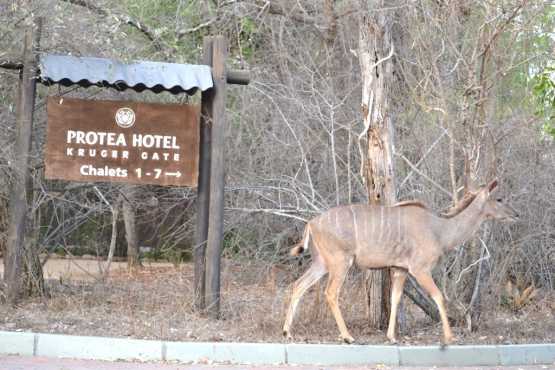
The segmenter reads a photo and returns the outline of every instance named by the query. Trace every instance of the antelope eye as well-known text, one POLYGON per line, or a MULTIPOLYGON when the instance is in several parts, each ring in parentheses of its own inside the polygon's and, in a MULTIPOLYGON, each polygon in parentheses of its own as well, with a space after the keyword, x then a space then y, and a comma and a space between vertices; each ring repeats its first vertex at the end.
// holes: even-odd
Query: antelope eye
POLYGON ((503 200, 501 198, 497 198, 499 199, 496 199, 496 201, 501 203, 503 200))

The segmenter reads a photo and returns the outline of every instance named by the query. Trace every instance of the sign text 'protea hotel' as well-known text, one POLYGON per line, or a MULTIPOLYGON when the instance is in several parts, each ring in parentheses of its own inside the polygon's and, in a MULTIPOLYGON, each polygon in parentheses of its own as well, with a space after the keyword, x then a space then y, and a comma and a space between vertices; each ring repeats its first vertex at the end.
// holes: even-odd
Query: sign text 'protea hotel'
POLYGON ((93 181, 123 182, 141 184, 196 186, 198 173, 199 111, 198 107, 189 105, 169 105, 122 101, 95 101, 54 97, 49 97, 47 106, 48 118, 46 153, 46 178, 88 182, 93 181))

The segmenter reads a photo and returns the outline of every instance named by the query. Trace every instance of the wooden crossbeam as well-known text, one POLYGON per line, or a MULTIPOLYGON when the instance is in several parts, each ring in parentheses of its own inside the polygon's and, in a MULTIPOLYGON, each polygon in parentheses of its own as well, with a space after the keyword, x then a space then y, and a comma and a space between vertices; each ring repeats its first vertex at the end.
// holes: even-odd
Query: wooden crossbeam
POLYGON ((0 68, 12 70, 19 70, 23 69, 23 62, 20 57, 11 56, 7 56, 5 55, 0 58, 0 68))

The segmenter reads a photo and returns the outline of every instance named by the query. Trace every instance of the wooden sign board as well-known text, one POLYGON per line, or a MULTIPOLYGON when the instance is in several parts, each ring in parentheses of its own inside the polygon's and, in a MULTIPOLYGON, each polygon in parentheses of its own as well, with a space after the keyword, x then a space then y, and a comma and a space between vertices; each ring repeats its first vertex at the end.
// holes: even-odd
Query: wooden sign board
POLYGON ((170 105, 123 101, 96 101, 55 97, 49 97, 47 105, 48 120, 45 164, 46 168, 45 175, 47 179, 57 179, 87 182, 103 181, 161 185, 196 186, 198 174, 199 118, 199 107, 190 105, 170 105))

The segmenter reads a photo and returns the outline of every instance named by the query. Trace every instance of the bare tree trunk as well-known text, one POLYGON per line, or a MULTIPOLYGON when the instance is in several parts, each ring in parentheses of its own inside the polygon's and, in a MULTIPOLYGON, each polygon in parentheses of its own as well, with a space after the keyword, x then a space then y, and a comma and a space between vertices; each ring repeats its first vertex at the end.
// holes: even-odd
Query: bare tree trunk
POLYGON ((140 267, 138 238, 136 226, 134 201, 136 188, 132 186, 126 186, 125 197, 127 198, 123 201, 122 208, 122 212, 126 231, 127 249, 127 258, 128 268, 132 269, 135 268, 140 267))
POLYGON ((29 238, 25 240, 24 262, 23 268, 24 274, 24 292, 25 296, 43 296, 47 293, 44 280, 42 265, 39 257, 38 248, 39 246, 35 238, 29 238))
MULTIPOLYGON (((359 59, 361 67, 362 81, 362 112, 367 141, 367 155, 364 175, 370 204, 392 205, 395 201, 395 192, 393 162, 393 125, 390 112, 389 85, 392 81, 392 74, 393 64, 391 58, 393 54, 393 44, 390 31, 391 25, 391 20, 384 11, 374 12, 372 8, 385 6, 382 1, 368 1, 364 0, 362 6, 363 10, 359 25, 359 59)), ((367 283, 369 321, 372 326, 382 328, 387 326, 390 307, 390 283, 389 270, 378 270, 368 272, 367 283)))
POLYGON ((119 209, 122 202, 123 197, 120 196, 113 206, 111 206, 112 220, 112 224, 111 237, 109 249, 106 264, 103 273, 103 277, 106 277, 108 275, 115 250, 117 241, 117 224, 119 216, 119 209))
POLYGON ((326 17, 327 27, 325 35, 326 42, 330 45, 333 44, 337 34, 337 16, 335 12, 335 0, 324 0, 324 16, 326 17))
POLYGON ((8 212, 9 204, 4 198, 0 198, 0 249, 1 257, 4 258, 4 267, 5 269, 6 243, 6 239, 8 227, 9 219, 9 210, 8 212))
POLYGON ((481 299, 483 290, 490 273, 489 264, 484 260, 485 256, 485 248, 482 247, 477 271, 475 276, 475 280, 473 290, 468 309, 468 313, 466 315, 468 330, 473 332, 478 330, 482 311, 482 303, 481 299))

